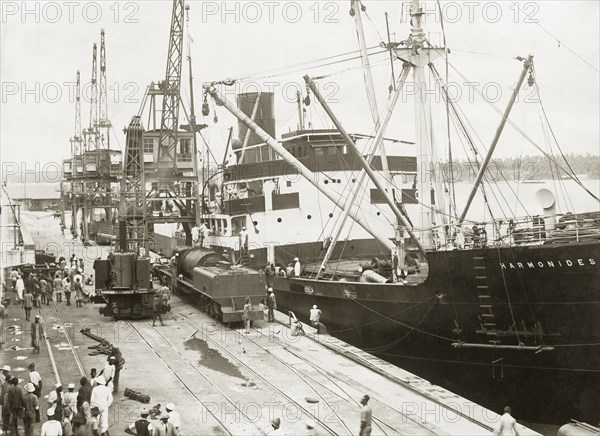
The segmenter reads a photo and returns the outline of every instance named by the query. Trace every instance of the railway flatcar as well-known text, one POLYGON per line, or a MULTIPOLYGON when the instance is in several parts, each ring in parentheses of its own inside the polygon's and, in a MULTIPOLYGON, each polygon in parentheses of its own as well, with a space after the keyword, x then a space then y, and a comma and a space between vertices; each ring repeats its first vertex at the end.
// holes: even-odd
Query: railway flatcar
POLYGON ((252 309, 250 313, 250 320, 263 320, 264 312, 259 306, 260 301, 265 298, 266 286, 264 274, 252 269, 232 264, 223 256, 205 248, 178 249, 177 277, 172 277, 174 271, 167 266, 159 265, 154 271, 164 283, 170 283, 173 279, 176 292, 190 295, 199 305, 202 310, 224 323, 242 322, 243 308, 246 297, 250 298, 252 309))

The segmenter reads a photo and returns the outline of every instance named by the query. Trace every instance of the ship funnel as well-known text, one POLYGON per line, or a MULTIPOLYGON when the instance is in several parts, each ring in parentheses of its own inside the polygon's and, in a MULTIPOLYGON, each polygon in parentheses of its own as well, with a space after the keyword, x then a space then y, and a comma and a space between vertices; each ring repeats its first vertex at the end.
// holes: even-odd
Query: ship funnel
POLYGON ((535 196, 536 199, 543 209, 545 226, 545 230, 555 230, 556 224, 556 199, 554 193, 550 190, 546 188, 543 188, 538 190, 535 196))
MULTIPOLYGON (((276 135, 275 127, 274 106, 274 93, 264 92, 260 93, 256 92, 238 94, 237 99, 238 108, 249 117, 272 137, 276 135)), ((239 143, 233 143, 232 148, 236 155, 238 164, 245 163, 265 161, 275 159, 270 148, 258 135, 253 132, 248 132, 248 128, 240 121, 238 125, 239 139, 239 143), (248 134, 248 139, 245 145, 246 150, 242 151, 243 146, 248 134), (264 144, 263 146, 257 147, 252 147, 258 144, 264 144)))

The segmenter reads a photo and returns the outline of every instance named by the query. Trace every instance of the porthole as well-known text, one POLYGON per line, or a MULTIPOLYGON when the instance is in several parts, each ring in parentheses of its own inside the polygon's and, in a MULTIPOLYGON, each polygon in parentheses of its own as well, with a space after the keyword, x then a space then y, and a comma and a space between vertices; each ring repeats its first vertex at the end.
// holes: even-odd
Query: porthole
POLYGON ((309 220, 313 217, 310 215, 308 215, 307 218, 309 220))
POLYGON ((283 222, 282 221, 282 218, 278 218, 277 221, 279 223, 283 222))

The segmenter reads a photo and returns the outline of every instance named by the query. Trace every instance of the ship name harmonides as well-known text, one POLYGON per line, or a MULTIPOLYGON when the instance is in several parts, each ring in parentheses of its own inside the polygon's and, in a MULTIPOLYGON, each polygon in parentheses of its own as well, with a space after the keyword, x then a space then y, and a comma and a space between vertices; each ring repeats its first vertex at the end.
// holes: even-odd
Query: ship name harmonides
POLYGON ((513 262, 500 262, 499 264, 502 269, 523 269, 546 268, 578 267, 585 266, 593 266, 597 263, 594 258, 583 259, 578 259, 549 260, 541 261, 513 262))

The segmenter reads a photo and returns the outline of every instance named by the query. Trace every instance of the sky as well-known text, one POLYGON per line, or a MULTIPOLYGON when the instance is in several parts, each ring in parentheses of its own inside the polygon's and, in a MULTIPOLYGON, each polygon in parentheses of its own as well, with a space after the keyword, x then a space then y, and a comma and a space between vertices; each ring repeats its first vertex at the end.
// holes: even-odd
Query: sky
MULTIPOLYGON (((0 78, 2 86, 0 128, 1 159, 6 172, 16 165, 25 169, 55 167, 70 153, 69 137, 73 136, 75 123, 74 84, 77 69, 82 73, 82 126, 89 124, 89 86, 93 43, 99 43, 101 28, 106 30, 109 117, 114 127, 111 143, 117 150, 125 144, 123 129, 140 108, 146 87, 151 81, 164 81, 172 1, 75 1, 41 2, 3 1, 0 34, 0 78)), ((516 57, 533 53, 538 88, 524 91, 510 118, 530 133, 537 143, 545 144, 537 101, 540 96, 557 139, 565 152, 600 154, 599 71, 600 1, 531 1, 511 2, 441 1, 447 44, 450 49, 450 80, 460 92, 458 103, 484 144, 489 144, 501 117, 486 103, 470 95, 482 90, 502 112, 522 68, 516 57)), ((305 90, 302 75, 326 76, 318 82, 336 114, 350 132, 371 133, 373 129, 359 59, 334 63, 334 56, 357 51, 356 25, 349 13, 350 1, 209 1, 189 0, 189 24, 196 110, 201 121, 210 127, 202 133, 220 161, 228 131, 237 122, 220 106, 205 119, 200 114, 203 82, 245 78, 224 91, 232 101, 237 91, 274 90, 278 136, 297 127, 297 113, 294 101, 296 90, 305 90)), ((407 6, 401 1, 365 1, 364 28, 368 47, 374 47, 387 38, 384 12, 388 12, 392 40, 405 40, 409 31, 407 6)), ((386 136, 409 140, 415 137, 408 125, 415 108, 408 97, 403 96, 386 136)), ((391 71, 387 53, 371 57, 380 112, 387 102, 391 71)), ((497 149, 497 156, 504 157, 538 153, 508 126, 497 149)), ((435 2, 424 2, 429 41, 442 44, 442 33, 435 2)), ((307 112, 313 127, 332 127, 314 100, 307 112)), ((189 108, 188 72, 184 63, 184 101, 189 108)), ((437 67, 443 74, 444 62, 437 67)), ((398 147, 398 153, 411 153, 398 147)), ((396 75, 402 66, 395 64, 396 75)))

